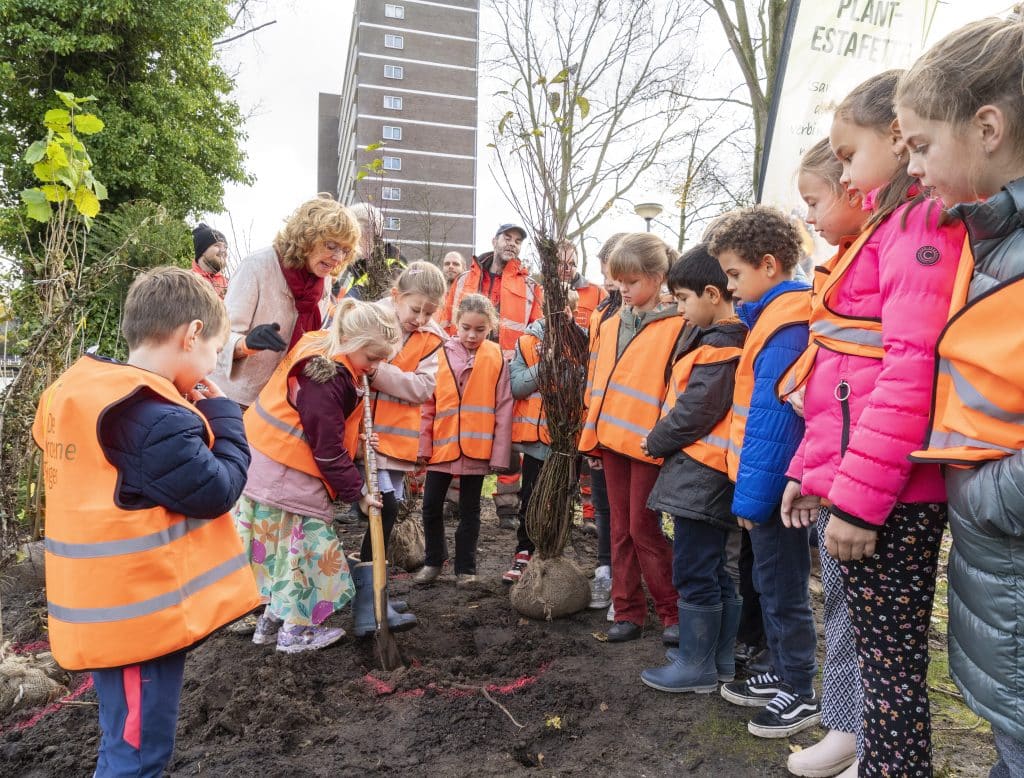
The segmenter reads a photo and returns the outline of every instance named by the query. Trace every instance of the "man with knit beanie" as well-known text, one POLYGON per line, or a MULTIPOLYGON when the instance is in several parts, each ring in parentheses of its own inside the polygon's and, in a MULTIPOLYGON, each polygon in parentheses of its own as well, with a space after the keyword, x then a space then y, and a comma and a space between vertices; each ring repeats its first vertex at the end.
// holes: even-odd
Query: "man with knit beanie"
POLYGON ((195 256, 192 270, 210 283, 221 298, 225 297, 228 280, 223 274, 227 258, 227 245, 225 236, 220 231, 213 229, 203 222, 192 230, 195 256))

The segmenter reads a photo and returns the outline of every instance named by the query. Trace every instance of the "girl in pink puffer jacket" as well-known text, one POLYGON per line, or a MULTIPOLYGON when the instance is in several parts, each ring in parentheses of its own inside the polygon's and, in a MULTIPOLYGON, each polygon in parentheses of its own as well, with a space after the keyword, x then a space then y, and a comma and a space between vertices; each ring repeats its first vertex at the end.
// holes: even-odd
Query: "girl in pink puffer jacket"
POLYGON ((899 71, 888 71, 858 86, 837 109, 830 134, 831 147, 844 168, 841 180, 850 196, 860 195, 871 214, 866 230, 833 269, 817 302, 820 307, 812 324, 812 353, 801 363, 811 368, 804 387, 805 437, 787 472, 792 480, 783 498, 783 522, 807 525, 824 505, 830 513, 824 541, 828 554, 840 562, 862 671, 864 706, 859 775, 930 775, 930 730, 926 687, 927 639, 940 541, 946 522, 945 493, 941 471, 934 465, 912 465, 907 457, 924 439, 931 401, 935 342, 945 323, 965 232, 960 225, 942 223, 940 206, 918 197, 906 202, 915 182, 906 172, 907 156, 895 125, 892 105, 899 71))

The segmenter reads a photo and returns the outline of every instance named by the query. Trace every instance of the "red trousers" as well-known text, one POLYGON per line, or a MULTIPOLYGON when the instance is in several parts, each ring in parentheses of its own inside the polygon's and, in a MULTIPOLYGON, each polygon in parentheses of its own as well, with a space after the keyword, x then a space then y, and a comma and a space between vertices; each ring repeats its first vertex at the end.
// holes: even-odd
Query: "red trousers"
POLYGON ((610 512, 612 569, 612 593, 616 621, 628 621, 642 626, 646 619, 646 601, 641 583, 641 575, 654 602, 656 612, 664 627, 678 623, 678 595, 672 584, 672 546, 660 529, 660 515, 646 507, 647 500, 659 473, 659 466, 649 463, 641 462, 607 450, 602 450, 610 512))

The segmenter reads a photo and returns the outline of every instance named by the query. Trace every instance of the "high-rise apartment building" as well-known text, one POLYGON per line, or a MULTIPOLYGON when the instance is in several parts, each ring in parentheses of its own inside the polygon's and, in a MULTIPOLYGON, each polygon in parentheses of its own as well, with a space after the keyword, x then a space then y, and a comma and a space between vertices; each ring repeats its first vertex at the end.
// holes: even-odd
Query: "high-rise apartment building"
MULTIPOLYGON (((398 243, 408 259, 430 258, 439 261, 443 252, 454 249, 468 255, 474 249, 478 104, 479 0, 398 0, 391 4, 378 0, 357 0, 346 67, 337 136, 337 194, 342 203, 369 202, 381 208, 385 217, 385 239, 398 243)), ((322 99, 321 112, 334 106, 322 99)), ((321 139, 331 136, 321 128, 321 139)))

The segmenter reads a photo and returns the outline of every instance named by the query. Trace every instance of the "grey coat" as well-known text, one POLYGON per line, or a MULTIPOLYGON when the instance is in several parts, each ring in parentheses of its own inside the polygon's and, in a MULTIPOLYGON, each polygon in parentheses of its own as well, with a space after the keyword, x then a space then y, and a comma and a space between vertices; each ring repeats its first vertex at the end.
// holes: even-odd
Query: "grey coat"
MULTIPOLYGON (((1024 742, 1024 451, 968 470, 947 468, 946 476, 953 547, 949 562, 949 656, 951 673, 969 707, 1012 738, 1024 742)), ((958 205, 953 211, 966 224, 977 264, 968 295, 971 300, 1024 272, 1024 179, 1018 179, 985 202, 958 205)))
MULTIPOLYGON (((670 412, 658 422, 647 438, 647 446, 651 456, 666 457, 646 504, 653 510, 666 512, 674 516, 707 522, 722 529, 737 529, 737 523, 731 511, 734 489, 727 475, 697 461, 680 450, 707 435, 729 411, 732 403, 737 360, 729 362, 695 366, 688 381, 686 391, 679 396, 670 412)), ((737 319, 716 324, 704 330, 694 328, 684 335, 676 355, 677 359, 701 345, 720 347, 742 347, 748 329, 737 319)))

